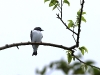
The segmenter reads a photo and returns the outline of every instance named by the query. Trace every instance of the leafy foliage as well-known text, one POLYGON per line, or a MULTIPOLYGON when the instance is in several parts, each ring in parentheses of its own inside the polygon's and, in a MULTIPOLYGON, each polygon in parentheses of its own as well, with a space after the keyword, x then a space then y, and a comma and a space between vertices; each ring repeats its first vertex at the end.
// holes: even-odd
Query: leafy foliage
POLYGON ((49 0, 44 0, 44 2, 51 1, 49 0))
POLYGON ((87 48, 84 46, 80 47, 79 48, 79 49, 84 56, 85 51, 86 52, 88 52, 87 48))
POLYGON ((49 7, 54 6, 57 2, 58 4, 57 0, 51 0, 49 4, 49 7))
POLYGON ((56 9, 59 4, 57 3, 56 3, 53 8, 54 11, 55 7, 56 9))
POLYGON ((69 24, 68 22, 68 28, 73 27, 74 23, 72 20, 68 20, 69 24))
POLYGON ((69 51, 67 55, 68 59, 68 63, 69 65, 72 59, 72 56, 70 52, 69 51))
MULTIPOLYGON (((49 7, 53 7, 53 10, 57 8, 57 7, 60 8, 60 5, 58 0, 44 0, 44 2, 50 1, 49 2, 49 7)), ((63 3, 68 4, 68 6, 70 6, 70 2, 67 0, 63 0, 63 3)))
MULTIPOLYGON (((79 23, 79 22, 80 10, 77 12, 76 24, 77 27, 79 23)), ((84 22, 86 22, 86 20, 83 15, 87 13, 86 12, 82 12, 82 15, 81 20, 84 22)))
MULTIPOLYGON (((77 61, 76 62, 73 62, 73 64, 70 64, 70 65, 66 61, 61 59, 61 60, 55 61, 50 63, 48 66, 45 66, 43 69, 43 70, 40 71, 38 70, 37 74, 39 74, 39 75, 45 75, 46 71, 49 68, 52 70, 53 69, 54 70, 55 69, 55 70, 60 70, 63 71, 64 74, 69 74, 71 70, 72 71, 72 74, 85 74, 88 73, 92 75, 92 73, 90 71, 92 71, 94 73, 94 75, 99 75, 100 73, 97 69, 90 68, 90 67, 84 64, 81 64, 80 62, 77 61), (46 69, 45 72, 44 69, 46 69), (44 72, 43 72, 44 71, 44 72), (86 72, 87 71, 87 72, 86 72)), ((94 64, 94 62, 90 60, 86 61, 86 64, 94 64)), ((80 54, 78 56, 81 58, 82 56, 80 56, 80 54)))
POLYGON ((45 66, 42 71, 36 70, 36 73, 43 75, 44 75, 47 69, 47 67, 45 66))
POLYGON ((70 4, 68 0, 64 0, 63 3, 69 4, 67 5, 70 6, 70 4))
MULTIPOLYGON (((73 37, 76 43, 78 42, 76 40, 78 40, 79 43, 79 41, 78 36, 79 38, 80 32, 81 28, 80 30, 81 25, 80 27, 81 21, 86 22, 86 18, 85 20, 84 15, 87 13, 82 11, 82 13, 80 9, 77 13, 76 20, 76 22, 74 22, 73 20, 69 20, 67 21, 69 22, 67 26, 65 22, 63 22, 62 17, 62 7, 64 3, 65 4, 69 4, 67 5, 70 6, 70 2, 67 0, 63 0, 63 4, 60 3, 58 0, 44 0, 44 2, 45 2, 49 1, 50 3, 49 2, 49 7, 53 7, 53 10, 57 8, 60 12, 61 16, 61 18, 60 18, 58 13, 57 18, 61 20, 62 22, 66 27, 68 29, 73 32, 73 37), (77 37, 77 39, 75 39, 74 36, 74 28, 78 26, 79 26, 78 29, 78 33, 75 34, 79 34, 77 37), (70 28, 72 28, 73 26, 73 30, 70 30, 70 28)), ((81 74, 79 73, 84 74, 85 74, 85 72, 88 68, 87 64, 92 64, 93 62, 92 61, 88 61, 86 64, 82 62, 79 60, 79 61, 84 64, 80 65, 79 63, 76 63, 72 66, 68 66, 68 64, 70 64, 73 58, 74 61, 75 59, 74 55, 73 57, 72 54, 69 50, 67 53, 68 63, 67 64, 62 60, 61 59, 60 66, 58 66, 58 64, 56 69, 62 69, 65 74, 68 74, 68 72, 70 69, 74 69, 73 72, 74 70, 73 74, 81 74), (77 69, 73 67, 78 66, 77 69), (62 63, 64 64, 61 64, 62 63)), ((77 50, 78 48, 81 52, 83 56, 85 52, 88 52, 87 48, 85 46, 79 47, 79 44, 77 50)), ((53 66, 55 63, 56 62, 52 62, 49 66, 51 68, 53 68, 53 66)), ((83 9, 83 6, 81 6, 81 9, 83 9)), ((59 63, 57 60, 56 64, 59 63)), ((82 3, 84 4, 84 0, 83 1, 82 3)), ((91 67, 93 68, 92 65, 91 67)), ((80 59, 80 56, 79 57, 80 59)))
POLYGON ((84 72, 86 72, 86 71, 88 67, 86 64, 82 64, 81 66, 84 72))
POLYGON ((81 20, 85 22, 86 22, 86 19, 82 16, 81 20))

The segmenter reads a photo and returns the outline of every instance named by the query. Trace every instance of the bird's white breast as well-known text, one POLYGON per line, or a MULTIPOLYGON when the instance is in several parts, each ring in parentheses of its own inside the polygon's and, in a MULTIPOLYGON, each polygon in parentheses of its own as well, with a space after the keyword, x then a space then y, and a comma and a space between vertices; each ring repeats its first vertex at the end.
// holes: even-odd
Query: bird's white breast
POLYGON ((41 32, 36 30, 32 31, 32 42, 41 42, 41 40, 43 36, 41 32))

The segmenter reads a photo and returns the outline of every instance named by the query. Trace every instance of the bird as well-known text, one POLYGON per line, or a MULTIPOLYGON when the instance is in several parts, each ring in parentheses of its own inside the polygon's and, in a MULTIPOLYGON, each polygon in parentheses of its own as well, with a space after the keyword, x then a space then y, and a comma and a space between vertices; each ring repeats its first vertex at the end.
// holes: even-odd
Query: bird
MULTIPOLYGON (((43 28, 39 27, 36 27, 32 30, 31 30, 30 34, 31 42, 43 42, 41 41, 43 37, 43 36, 41 32, 41 31, 45 31, 41 29, 43 28)), ((39 46, 40 45, 32 45, 33 49, 32 57, 34 54, 36 57, 37 53, 37 50, 39 46)))

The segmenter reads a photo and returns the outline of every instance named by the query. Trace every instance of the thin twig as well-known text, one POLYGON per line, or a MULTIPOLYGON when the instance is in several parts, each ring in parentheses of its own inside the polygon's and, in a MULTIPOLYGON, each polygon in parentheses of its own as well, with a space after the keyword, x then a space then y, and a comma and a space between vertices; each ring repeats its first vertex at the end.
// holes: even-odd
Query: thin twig
POLYGON ((56 14, 58 19, 60 19, 62 23, 63 23, 66 28, 67 29, 71 31, 72 32, 77 35, 78 34, 69 28, 68 27, 64 21, 59 17, 59 14, 56 14))
MULTIPOLYGON (((77 42, 74 36, 74 33, 72 35, 74 39, 75 43, 77 42)), ((74 32, 75 24, 73 27, 73 32, 74 32)))
POLYGON ((61 14, 61 10, 57 7, 57 8, 61 14))
POLYGON ((61 20, 62 18, 62 0, 61 1, 61 20))
POLYGON ((72 36, 76 44, 76 42, 77 42, 74 36, 74 32, 72 36))

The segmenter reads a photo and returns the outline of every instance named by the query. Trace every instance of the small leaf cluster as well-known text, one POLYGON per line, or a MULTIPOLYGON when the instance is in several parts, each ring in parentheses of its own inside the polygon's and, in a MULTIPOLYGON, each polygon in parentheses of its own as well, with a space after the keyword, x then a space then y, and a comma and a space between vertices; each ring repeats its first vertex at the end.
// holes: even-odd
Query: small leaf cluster
MULTIPOLYGON (((55 8, 60 7, 60 2, 57 0, 44 0, 44 3, 49 1, 49 7, 53 7, 53 9, 51 10, 57 9, 55 8)), ((67 0, 63 0, 63 3, 68 4, 68 6, 70 6, 70 2, 67 0)))

